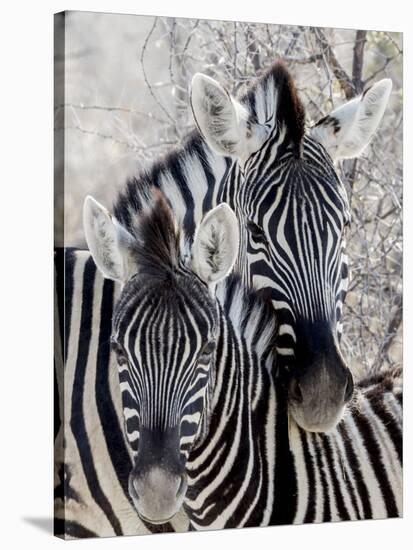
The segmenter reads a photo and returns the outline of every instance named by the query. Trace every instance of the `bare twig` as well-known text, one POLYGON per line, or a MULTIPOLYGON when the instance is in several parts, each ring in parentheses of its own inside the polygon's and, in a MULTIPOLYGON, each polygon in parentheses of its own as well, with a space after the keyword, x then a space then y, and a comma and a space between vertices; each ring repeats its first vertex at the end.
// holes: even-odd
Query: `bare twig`
POLYGON ((171 122, 172 126, 175 130, 176 134, 178 134, 176 129, 175 122, 167 110, 164 106, 160 101, 153 91, 152 87, 148 79, 145 67, 144 59, 147 47, 150 39, 156 27, 158 19, 159 18, 155 17, 154 18, 153 24, 146 38, 141 51, 140 62, 141 67, 145 82, 146 85, 151 95, 157 104, 171 122))
POLYGON ((386 332, 386 337, 378 353, 376 358, 375 365, 376 369, 380 368, 382 361, 382 357, 387 354, 390 348, 393 341, 397 334, 402 321, 403 315, 403 299, 401 295, 397 295, 394 300, 395 310, 388 324, 386 332))
POLYGON ((386 69, 389 64, 397 58, 400 54, 398 53, 393 56, 389 57, 387 57, 385 62, 380 68, 375 71, 365 80, 365 84, 367 84, 372 81, 381 73, 386 69))
POLYGON ((363 82, 362 77, 364 61, 364 53, 365 45, 367 41, 366 36, 368 31, 361 30, 357 30, 353 52, 352 79, 355 92, 357 95, 363 91, 363 82))
POLYGON ((105 140, 109 140, 119 145, 121 145, 135 152, 145 151, 149 149, 154 149, 176 145, 176 142, 172 141, 166 141, 158 143, 149 144, 139 147, 132 145, 130 141, 121 140, 112 135, 103 133, 98 131, 86 129, 80 126, 76 125, 67 125, 63 127, 56 127, 54 131, 60 131, 73 130, 78 131, 82 133, 98 137, 105 140))
POLYGON ((124 107, 102 106, 98 105, 90 105, 67 103, 63 103, 55 106, 55 110, 67 107, 73 109, 77 109, 85 111, 92 110, 96 111, 115 112, 121 112, 126 114, 140 116, 148 118, 161 124, 170 124, 167 121, 156 116, 149 112, 145 112, 132 109, 124 107))
POLYGON ((327 61, 340 85, 345 95, 346 99, 351 99, 356 94, 350 78, 339 62, 324 33, 320 28, 312 28, 322 51, 325 56, 327 61))

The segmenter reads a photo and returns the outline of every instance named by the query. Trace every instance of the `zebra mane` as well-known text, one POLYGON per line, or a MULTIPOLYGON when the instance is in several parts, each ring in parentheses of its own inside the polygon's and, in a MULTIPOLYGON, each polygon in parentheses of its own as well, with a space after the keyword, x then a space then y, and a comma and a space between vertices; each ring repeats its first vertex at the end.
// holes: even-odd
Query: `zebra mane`
MULTIPOLYGON (((234 161, 228 157, 220 157, 212 152, 197 129, 193 129, 185 138, 182 145, 173 148, 164 156, 155 161, 138 175, 130 177, 117 196, 114 207, 114 215, 130 233, 135 234, 136 214, 145 209, 152 187, 168 189, 168 199, 178 223, 189 237, 195 232, 195 224, 201 214, 194 211, 195 207, 193 194, 199 193, 201 198, 198 202, 211 204, 212 197, 207 197, 207 179, 215 177, 213 165, 223 174, 234 161), (188 215, 190 211, 194 212, 192 216, 188 215)), ((305 116, 303 105, 299 99, 292 77, 282 62, 277 61, 250 84, 238 100, 246 106, 258 123, 263 124, 270 118, 276 119, 277 123, 286 127, 291 143, 300 150, 305 128, 304 122, 305 116)))
MULTIPOLYGON (((168 190, 168 201, 174 213, 175 218, 178 224, 191 237, 196 229, 192 216, 186 216, 186 212, 194 209, 194 202, 192 194, 199 188, 200 193, 204 192, 204 185, 196 180, 201 177, 205 178, 204 173, 211 174, 210 161, 212 153, 196 128, 189 133, 180 146, 172 147, 166 155, 156 160, 148 167, 142 169, 139 174, 128 179, 125 186, 118 193, 113 210, 116 218, 131 234, 135 234, 136 230, 137 217, 151 202, 153 188, 168 190)), ((225 164, 224 158, 219 160, 225 164)))
POLYGON ((134 234, 135 240, 132 246, 132 250, 137 262, 139 269, 139 274, 156 280, 164 279, 166 275, 171 274, 177 270, 180 260, 180 233, 175 221, 171 210, 163 194, 158 189, 151 189, 151 197, 148 191, 148 197, 150 200, 142 211, 136 224, 134 234))
POLYGON ((305 112, 304 107, 298 95, 297 90, 292 77, 289 71, 281 60, 278 60, 251 83, 245 94, 240 97, 240 102, 247 106, 248 110, 256 116, 257 122, 261 123, 265 123, 271 115, 275 114, 275 118, 278 124, 286 127, 291 143, 299 149, 305 133, 305 112))
POLYGON ((253 288, 249 288, 244 285, 238 273, 232 273, 223 281, 217 285, 216 292, 216 296, 224 311, 234 327, 239 333, 252 347, 257 349, 261 352, 272 352, 275 348, 275 341, 278 327, 275 313, 271 300, 262 293, 253 288))
MULTIPOLYGON (((184 258, 182 257, 181 234, 175 222, 173 214, 162 192, 154 188, 152 192, 152 200, 141 213, 139 223, 136 227, 136 241, 133 246, 133 250, 139 269, 138 274, 147 277, 152 281, 161 281, 172 277, 182 269, 184 258)), ((239 274, 233 273, 216 286, 216 296, 224 311, 234 327, 250 345, 262 351, 273 349, 277 330, 277 325, 273 307, 270 299, 266 299, 264 295, 252 288, 245 287, 239 274)))

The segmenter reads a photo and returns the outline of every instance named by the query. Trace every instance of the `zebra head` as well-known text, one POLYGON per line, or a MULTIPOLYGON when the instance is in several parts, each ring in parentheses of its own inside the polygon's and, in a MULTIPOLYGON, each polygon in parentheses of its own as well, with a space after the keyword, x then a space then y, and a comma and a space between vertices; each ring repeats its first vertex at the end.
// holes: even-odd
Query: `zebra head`
POLYGON ((210 147, 218 154, 233 157, 232 171, 221 197, 232 206, 240 223, 240 248, 238 268, 245 282, 268 292, 278 313, 279 329, 277 348, 277 371, 286 384, 290 409, 293 417, 302 428, 312 431, 327 431, 339 422, 345 403, 351 398, 353 387, 352 376, 341 353, 339 343, 341 333, 340 316, 348 285, 348 269, 345 251, 345 229, 351 219, 346 191, 333 164, 336 160, 358 156, 372 137, 383 115, 392 87, 390 79, 381 80, 363 94, 335 110, 306 132, 304 110, 290 75, 282 64, 276 64, 254 83, 244 96, 237 101, 215 81, 203 75, 195 75, 192 82, 191 105, 198 128, 210 147))
POLYGON ((157 198, 142 214, 134 235, 130 234, 100 205, 90 197, 86 199, 84 210, 84 225, 87 242, 96 264, 105 277, 122 282, 122 290, 114 311, 112 338, 113 347, 118 357, 120 386, 123 406, 125 432, 133 453, 133 466, 129 479, 129 493, 141 518, 152 523, 164 523, 178 512, 185 496, 187 485, 185 467, 190 450, 200 443, 207 433, 214 368, 215 349, 218 335, 218 310, 212 291, 215 284, 229 273, 233 266, 238 250, 238 223, 232 210, 225 204, 221 204, 205 216, 196 233, 192 247, 191 261, 184 263, 180 246, 180 237, 165 199, 158 193, 157 198))

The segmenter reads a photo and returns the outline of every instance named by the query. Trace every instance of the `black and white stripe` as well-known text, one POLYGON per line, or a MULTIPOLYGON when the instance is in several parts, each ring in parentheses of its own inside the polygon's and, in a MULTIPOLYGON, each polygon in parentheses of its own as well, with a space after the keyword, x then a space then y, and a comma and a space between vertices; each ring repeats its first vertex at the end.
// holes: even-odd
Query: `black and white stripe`
POLYGON ((113 307, 120 290, 112 281, 103 278, 97 270, 89 252, 70 249, 58 249, 55 254, 56 289, 55 318, 56 327, 55 334, 59 339, 55 346, 55 534, 67 538, 122 535, 181 530, 187 528, 185 518, 163 526, 152 526, 141 521, 136 512, 128 492, 128 479, 132 463, 130 450, 123 428, 124 421, 120 396, 116 357, 112 351, 110 341, 113 307))
POLYGON ((339 347, 341 332, 340 318, 348 285, 348 263, 345 251, 345 228, 350 219, 346 192, 329 156, 321 144, 304 133, 304 112, 289 74, 281 64, 274 64, 239 100, 250 116, 248 123, 265 129, 266 138, 262 146, 244 162, 217 154, 207 144, 198 132, 192 133, 182 148, 172 152, 143 175, 130 181, 117 197, 114 208, 114 216, 132 234, 140 212, 148 202, 148 192, 153 187, 159 188, 165 195, 190 244, 196 227, 206 212, 224 201, 231 206, 240 221, 240 245, 237 269, 246 285, 252 284, 271 297, 273 305, 280 317, 279 336, 276 345, 278 353, 278 373, 284 378, 290 396, 304 398, 303 406, 296 402, 292 406, 298 422, 309 429, 325 430, 339 419, 344 401, 351 395, 352 380, 339 347), (318 415, 311 415, 309 403, 312 399, 322 404, 318 415), (310 377, 320 388, 320 395, 315 397, 308 388, 310 377), (330 372, 328 383, 324 383, 323 368, 330 372), (318 417, 326 417, 325 427, 318 421, 318 417))
MULTIPOLYGON (((213 399, 217 406, 212 412, 214 420, 204 444, 189 456, 188 469, 192 482, 185 506, 193 528, 202 529, 392 517, 398 517, 402 514, 401 397, 400 371, 396 369, 364 382, 357 389, 354 397, 338 427, 327 434, 311 434, 298 427, 288 416, 284 392, 267 377, 267 370, 260 361, 260 353, 248 339, 241 339, 245 329, 234 330, 239 320, 230 316, 222 321, 226 325, 225 367, 217 360, 217 382, 213 392, 213 399)), ((221 300, 234 292, 228 283, 221 300)), ((247 311, 245 297, 243 303, 236 306, 236 310, 247 311)), ((261 320, 257 314, 257 334, 262 334, 261 320)), ((224 307, 228 313, 229 303, 224 301, 224 307)), ((248 328, 251 335, 251 323, 248 328)))
MULTIPOLYGON (((361 384, 338 427, 327 434, 311 434, 298 427, 289 415, 283 387, 272 375, 273 354, 277 328, 271 304, 263 301, 254 291, 247 292, 237 277, 233 276, 218 286, 216 298, 212 298, 209 290, 179 257, 179 244, 169 249, 173 258, 167 262, 164 255, 151 252, 167 249, 140 238, 136 263, 143 252, 145 265, 124 287, 115 312, 112 338, 120 349, 120 374, 127 372, 128 385, 123 387, 122 395, 128 419, 134 406, 138 420, 134 428, 145 435, 135 449, 132 475, 142 476, 141 466, 148 476, 154 468, 168 471, 177 455, 184 470, 188 486, 183 504, 193 530, 368 518, 396 517, 401 514, 402 467, 401 458, 401 389, 400 372, 395 369, 361 384), (190 427, 183 429, 189 409, 192 413, 190 427)), ((173 226, 155 205, 153 219, 147 215, 146 223, 160 223, 149 233, 172 242, 173 226)), ((139 509, 142 496, 135 495, 135 503, 139 509)))
MULTIPOLYGON (((184 247, 187 252, 196 225, 207 210, 224 200, 233 206, 241 222, 240 269, 243 279, 267 290, 280 314, 280 322, 276 342, 279 366, 296 369, 303 365, 296 361, 297 348, 304 357, 308 356, 306 344, 315 334, 307 324, 316 321, 316 328, 339 338, 339 319, 348 279, 343 233, 348 217, 345 194, 328 156, 320 144, 308 137, 301 141, 303 126, 288 104, 293 92, 289 83, 283 88, 274 76, 281 76, 283 69, 277 68, 269 71, 240 101, 247 106, 256 122, 266 126, 269 137, 262 147, 245 164, 214 154, 197 132, 192 134, 184 147, 157 164, 144 176, 130 181, 117 200, 114 216, 128 229, 133 231, 139 213, 147 203, 148 190, 155 185, 164 192, 188 240, 184 247), (328 250, 328 265, 313 261, 328 250), (301 238, 306 251, 300 252, 296 238, 301 238), (308 189, 308 182, 315 182, 314 189, 308 189)), ((57 469, 57 477, 76 510, 78 496, 74 487, 89 486, 88 502, 99 510, 98 533, 136 532, 136 515, 131 504, 124 467, 134 456, 124 437, 119 414, 120 405, 110 407, 110 421, 106 419, 98 387, 109 390, 114 404, 113 358, 108 350, 107 327, 100 315, 112 310, 114 286, 110 281, 91 282, 85 272, 93 272, 93 278, 100 278, 85 259, 85 268, 66 278, 69 307, 66 311, 64 348, 73 354, 66 361, 68 395, 64 403, 76 403, 59 410, 59 417, 70 434, 66 456, 74 456, 73 463, 57 469), (100 454, 115 474, 102 480, 91 450, 96 447, 109 450, 100 454), (90 405, 83 395, 93 396, 91 411, 96 411, 91 429, 81 417, 90 405), (73 315, 71 295, 76 284, 78 293, 73 315), (114 429, 116 443, 111 446, 109 431, 114 429), (96 433, 99 441, 87 442, 90 433, 96 433), (101 371, 95 367, 97 359, 107 366, 101 371), (73 464, 83 464, 81 470, 73 472, 73 464), (109 503, 106 495, 114 493, 115 497, 109 503), (71 396, 73 387, 82 395, 71 396), (100 330, 104 351, 100 350, 100 330)), ((130 434, 137 439, 134 427, 141 413, 131 405, 126 420, 130 434)), ((285 447, 280 446, 278 463, 289 463, 285 447)), ((295 475, 280 477, 280 487, 295 475)), ((276 441, 281 440, 282 429, 276 431, 276 441)), ((287 500, 293 500, 290 493, 281 491, 287 500)), ((63 446, 61 429, 56 436, 63 446)), ((86 520, 79 529, 89 530, 86 520)), ((58 384, 57 391, 62 392, 62 385, 58 384)))
MULTIPOLYGON (((185 508, 193 529, 327 521, 342 519, 393 517, 401 515, 401 391, 400 372, 389 372, 361 383, 345 416, 337 428, 327 435, 306 433, 289 420, 284 392, 269 374, 275 329, 271 311, 257 297, 243 291, 240 281, 233 277, 218 288, 219 337, 214 354, 215 369, 208 399, 211 416, 198 431, 182 424, 181 450, 188 456, 187 468, 189 479, 185 508), (188 453, 190 443, 195 440, 195 448, 188 453), (193 433, 200 436, 197 443, 193 433)), ((139 520, 128 493, 128 479, 136 450, 138 424, 130 423, 130 419, 139 418, 135 395, 122 386, 123 407, 120 401, 116 357, 110 350, 111 312, 119 290, 112 282, 103 280, 94 267, 88 252, 67 251, 66 279, 73 292, 67 295, 65 320, 68 327, 65 394, 65 463, 56 464, 61 476, 55 501, 57 515, 56 533, 69 537, 106 536, 168 530, 171 526, 151 526, 139 520), (93 321, 93 315, 100 316, 104 307, 108 314, 102 317, 89 341, 87 353, 70 335, 76 334, 76 325, 93 321), (107 285, 103 304, 96 291, 102 285, 107 285)), ((187 523, 185 517, 172 521, 175 530, 187 530, 187 523)), ((205 373, 206 358, 200 357, 199 373, 205 373)), ((126 368, 120 365, 119 380, 124 383, 126 368)), ((167 396, 159 394, 158 408, 167 396)), ((191 408, 191 415, 197 418, 198 412, 191 408)))
POLYGON ((338 178, 331 160, 320 145, 309 137, 303 139, 301 158, 297 159, 295 152, 288 144, 279 146, 279 130, 274 129, 264 148, 249 161, 256 171, 258 165, 260 170, 255 180, 246 185, 238 180, 234 182, 235 190, 228 187, 221 198, 229 203, 233 201, 243 231, 241 252, 238 262, 239 270, 244 273, 243 280, 252 282, 257 288, 267 289, 280 320, 278 354, 294 365, 293 357, 297 346, 297 323, 313 323, 322 320, 339 339, 341 333, 340 318, 348 283, 348 267, 345 247, 344 230, 350 219, 349 207, 344 187, 338 178), (267 166, 265 160, 276 143, 278 153, 276 161, 267 166))

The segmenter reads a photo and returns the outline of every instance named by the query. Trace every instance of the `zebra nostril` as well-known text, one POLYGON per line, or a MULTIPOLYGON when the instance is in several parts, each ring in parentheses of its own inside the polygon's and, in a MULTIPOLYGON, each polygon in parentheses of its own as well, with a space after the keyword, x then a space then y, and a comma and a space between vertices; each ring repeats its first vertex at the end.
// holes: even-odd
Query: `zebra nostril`
POLYGON ((298 403, 302 403, 303 401, 303 397, 301 389, 298 380, 294 378, 291 382, 290 385, 290 395, 292 399, 298 403))
POLYGON ((179 486, 177 491, 176 496, 178 498, 183 494, 185 493, 186 489, 186 476, 182 474, 179 486))
POLYGON ((352 375, 350 371, 348 371, 347 382, 345 391, 344 400, 347 403, 351 398, 353 394, 354 388, 354 384, 352 375))
POLYGON ((136 477, 132 482, 134 493, 134 497, 137 499, 139 499, 139 485, 138 480, 136 477))

